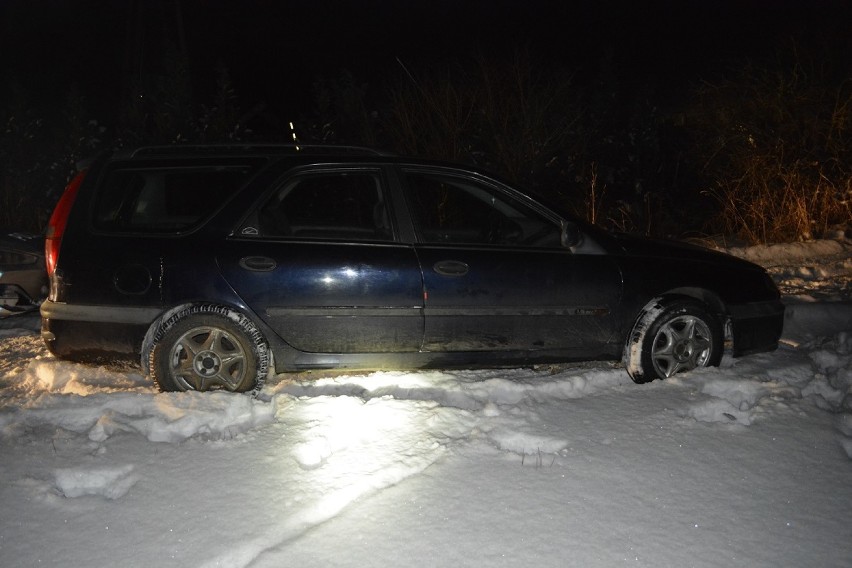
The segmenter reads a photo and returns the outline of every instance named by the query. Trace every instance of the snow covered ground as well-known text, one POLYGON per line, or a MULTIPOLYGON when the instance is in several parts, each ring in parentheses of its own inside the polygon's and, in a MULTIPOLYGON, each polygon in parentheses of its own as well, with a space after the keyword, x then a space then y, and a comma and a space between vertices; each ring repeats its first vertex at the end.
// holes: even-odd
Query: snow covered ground
POLYGON ((730 251, 768 266, 785 294, 789 308, 782 348, 775 352, 734 360, 726 356, 720 366, 645 385, 634 385, 619 365, 593 364, 527 369, 281 375, 265 386, 258 398, 220 393, 158 393, 138 372, 81 366, 49 357, 36 335, 36 318, 0 320, 0 566, 145 567, 513 566, 852 567, 852 241, 835 240, 730 251))

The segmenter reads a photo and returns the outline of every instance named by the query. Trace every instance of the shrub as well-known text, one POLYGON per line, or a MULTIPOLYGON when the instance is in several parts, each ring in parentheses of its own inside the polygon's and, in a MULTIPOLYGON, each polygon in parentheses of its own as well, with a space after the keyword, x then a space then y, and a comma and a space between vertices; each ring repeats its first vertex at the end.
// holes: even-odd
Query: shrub
POLYGON ((822 235, 833 225, 849 223, 852 215, 852 80, 833 76, 825 58, 804 60, 795 50, 792 57, 782 58, 788 63, 760 65, 746 63, 729 79, 703 85, 699 91, 692 124, 698 134, 699 149, 695 154, 704 158, 703 167, 712 184, 708 192, 721 204, 721 211, 712 221, 711 230, 737 235, 753 243, 807 239, 822 235))

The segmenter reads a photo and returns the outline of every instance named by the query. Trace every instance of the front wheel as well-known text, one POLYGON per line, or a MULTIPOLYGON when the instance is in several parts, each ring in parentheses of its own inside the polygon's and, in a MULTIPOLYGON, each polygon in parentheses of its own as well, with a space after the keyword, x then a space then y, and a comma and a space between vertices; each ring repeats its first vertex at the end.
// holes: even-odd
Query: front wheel
POLYGON ((164 391, 204 391, 216 389, 234 392, 243 392, 259 388, 266 374, 268 365, 267 346, 262 336, 252 322, 240 314, 218 306, 192 306, 175 313, 161 324, 153 339, 148 356, 148 368, 155 383, 164 391))
POLYGON ((677 373, 694 369, 698 367, 718 366, 722 356, 724 339, 721 323, 700 304, 687 299, 667 300, 659 298, 650 303, 640 314, 625 344, 623 359, 628 372, 635 382, 642 383, 670 377, 677 373))

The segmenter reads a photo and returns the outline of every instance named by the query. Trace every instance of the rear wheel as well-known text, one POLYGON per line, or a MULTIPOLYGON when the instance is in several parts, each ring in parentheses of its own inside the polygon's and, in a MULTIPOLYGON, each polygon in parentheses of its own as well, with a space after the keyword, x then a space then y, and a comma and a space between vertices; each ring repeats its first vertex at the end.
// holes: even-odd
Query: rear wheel
POLYGON ((723 352, 723 333, 721 323, 698 302, 686 299, 668 300, 659 298, 648 304, 639 316, 625 345, 623 360, 631 377, 636 383, 644 383, 656 379, 665 379, 677 373, 694 369, 698 367, 718 366, 723 352))
POLYGON ((148 356, 148 368, 155 383, 164 391, 204 391, 216 389, 237 392, 259 389, 268 367, 268 350, 262 336, 252 322, 240 314, 218 306, 192 306, 175 313, 162 323, 154 336, 148 356))

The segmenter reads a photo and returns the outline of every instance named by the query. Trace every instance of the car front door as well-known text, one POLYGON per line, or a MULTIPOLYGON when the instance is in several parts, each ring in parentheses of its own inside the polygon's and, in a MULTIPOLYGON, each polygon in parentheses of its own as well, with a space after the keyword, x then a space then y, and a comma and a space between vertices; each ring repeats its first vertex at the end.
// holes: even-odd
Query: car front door
POLYGON ((404 168, 401 177, 418 240, 416 248, 423 275, 425 294, 425 332, 423 349, 429 351, 527 350, 556 349, 570 352, 579 357, 594 357, 607 351, 606 344, 613 338, 621 289, 620 270, 607 254, 576 254, 561 245, 561 224, 551 215, 532 202, 489 181, 452 170, 404 168))
POLYGON ((423 296, 421 274, 413 247, 397 243, 386 184, 380 169, 328 168, 304 172, 283 179, 228 241, 218 257, 223 275, 248 305, 289 344, 302 351, 320 353, 408 352, 420 350, 423 330, 423 296))

